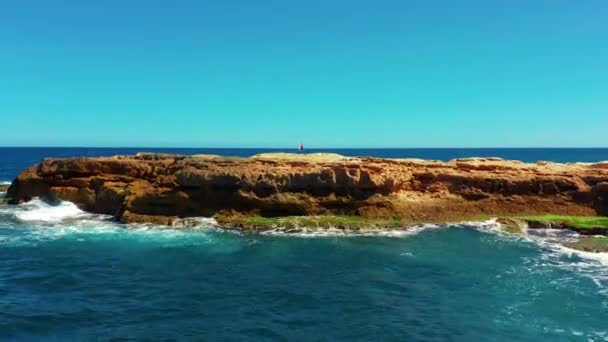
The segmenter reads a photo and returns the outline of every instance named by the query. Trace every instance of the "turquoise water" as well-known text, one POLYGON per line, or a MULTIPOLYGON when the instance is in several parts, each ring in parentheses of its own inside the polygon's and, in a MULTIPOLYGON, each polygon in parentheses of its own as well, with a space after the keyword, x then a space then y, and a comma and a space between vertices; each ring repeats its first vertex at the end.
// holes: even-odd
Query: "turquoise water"
POLYGON ((423 227, 410 232, 395 231, 367 236, 346 236, 311 232, 292 235, 239 234, 212 227, 205 223, 199 228, 186 231, 141 225, 123 226, 96 216, 62 210, 68 214, 59 219, 40 206, 5 207, 0 212, 0 336, 10 339, 103 340, 115 338, 151 339, 198 338, 205 340, 312 340, 529 341, 608 340, 608 274, 604 259, 582 257, 557 248, 547 237, 523 239, 497 233, 491 224, 484 226, 423 227), (52 222, 24 222, 41 215, 54 218, 52 222))
MULTIPOLYGON (((558 231, 543 230, 523 239, 499 233, 494 223, 419 227, 409 231, 369 232, 362 236, 335 232, 305 231, 291 235, 278 231, 267 234, 242 234, 223 230, 204 219, 196 229, 180 230, 144 225, 122 226, 102 216, 83 213, 68 202, 55 207, 36 201, 18 206, 0 205, 0 340, 221 340, 295 341, 300 340, 507 341, 608 341, 608 255, 579 253, 562 248, 558 243, 575 237, 558 231)), ((70 155, 82 150, 0 149, 0 181, 12 179, 20 169, 38 160, 40 154, 70 155)), ((557 151, 522 151, 522 158, 544 159, 557 151)), ((589 159, 602 159, 607 150, 588 150, 589 159)), ((562 151, 561 157, 573 162, 574 152, 562 151)), ((118 151, 95 150, 89 154, 113 154, 118 151)), ((430 151, 442 154, 446 159, 453 151, 430 151)))

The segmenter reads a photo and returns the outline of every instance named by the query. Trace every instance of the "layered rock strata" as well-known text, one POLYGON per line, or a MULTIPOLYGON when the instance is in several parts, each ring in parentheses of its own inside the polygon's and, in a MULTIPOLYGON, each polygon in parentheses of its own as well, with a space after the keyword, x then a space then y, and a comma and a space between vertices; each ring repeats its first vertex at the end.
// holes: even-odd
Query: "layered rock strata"
POLYGON ((6 195, 8 202, 15 204, 39 197, 49 201, 64 200, 70 201, 87 211, 112 215, 123 222, 151 222, 168 224, 178 218, 198 216, 208 217, 221 213, 268 216, 311 215, 355 215, 365 217, 396 217, 408 222, 441 222, 468 219, 483 216, 544 214, 591 215, 608 215, 608 163, 582 164, 564 164, 541 162, 532 164, 493 158, 474 158, 454 160, 447 162, 411 159, 384 159, 365 157, 344 157, 336 155, 261 155, 248 158, 234 158, 204 155, 194 156, 154 154, 139 154, 134 156, 56 159, 50 158, 23 171, 13 182, 6 195))

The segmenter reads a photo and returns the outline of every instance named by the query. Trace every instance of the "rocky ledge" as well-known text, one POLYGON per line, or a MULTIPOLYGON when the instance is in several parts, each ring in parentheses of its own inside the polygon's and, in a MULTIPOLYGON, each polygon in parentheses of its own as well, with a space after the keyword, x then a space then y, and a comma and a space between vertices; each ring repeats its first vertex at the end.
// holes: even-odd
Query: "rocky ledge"
POLYGON ((244 158, 236 158, 205 155, 190 156, 155 154, 138 154, 134 156, 121 156, 90 158, 48 159, 23 171, 13 182, 6 195, 8 203, 17 204, 39 196, 47 201, 68 200, 87 211, 112 215, 123 222, 146 222, 170 224, 182 217, 205 216, 239 217, 246 216, 276 217, 283 216, 347 215, 365 218, 395 218, 407 223, 458 221, 490 216, 555 214, 591 216, 608 215, 608 163, 582 164, 563 164, 544 162, 532 164, 493 158, 474 158, 454 160, 447 162, 411 159, 385 159, 312 154, 267 154, 244 158))

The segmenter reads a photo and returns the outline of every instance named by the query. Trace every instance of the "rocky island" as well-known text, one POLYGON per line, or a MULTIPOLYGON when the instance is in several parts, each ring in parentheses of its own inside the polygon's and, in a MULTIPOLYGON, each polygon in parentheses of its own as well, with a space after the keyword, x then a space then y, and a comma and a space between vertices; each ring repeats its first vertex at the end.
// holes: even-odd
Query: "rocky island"
MULTIPOLYGON (((547 162, 527 163, 491 158, 466 158, 447 162, 415 159, 384 159, 365 157, 347 157, 331 154, 263 154, 245 158, 198 155, 191 156, 141 153, 136 155, 88 158, 47 159, 23 171, 13 182, 7 192, 6 201, 16 204, 38 197, 48 201, 66 200, 89 212, 111 215, 123 222, 149 222, 170 225, 181 219, 191 217, 214 217, 224 225, 248 229, 265 229, 277 224, 290 224, 289 216, 314 225, 334 225, 352 228, 362 225, 371 225, 378 228, 401 226, 425 222, 452 222, 493 217, 519 217, 533 225, 556 225, 555 221, 538 220, 540 214, 592 217, 608 215, 608 162, 563 164, 547 162)), ((600 224, 580 230, 592 233, 606 233, 606 228, 600 224)), ((576 224, 567 225, 567 220, 558 220, 557 224, 576 229, 576 224)))

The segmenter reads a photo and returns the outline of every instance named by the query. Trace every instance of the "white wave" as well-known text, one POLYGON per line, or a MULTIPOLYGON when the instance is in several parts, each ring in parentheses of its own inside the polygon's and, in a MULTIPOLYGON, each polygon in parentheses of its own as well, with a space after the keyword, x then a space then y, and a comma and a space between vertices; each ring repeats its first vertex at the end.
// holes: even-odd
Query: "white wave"
POLYGON ((42 224, 30 222, 26 224, 20 223, 2 227, 6 229, 15 229, 14 233, 0 235, 0 246, 37 246, 46 242, 64 239, 69 239, 76 243, 88 241, 103 241, 118 240, 134 244, 147 243, 156 243, 163 247, 170 247, 190 245, 202 245, 221 244, 223 234, 218 235, 213 228, 175 229, 165 226, 149 225, 137 224, 139 225, 123 224, 110 220, 103 221, 91 219, 81 219, 73 221, 63 221, 59 223, 46 223, 42 224))
POLYGON ((512 238, 523 240, 534 243, 547 250, 550 250, 568 256, 575 255, 582 258, 595 260, 601 262, 603 265, 608 266, 608 253, 600 253, 586 252, 566 247, 562 244, 569 242, 575 242, 582 236, 575 231, 564 229, 554 229, 550 228, 536 229, 528 229, 525 235, 515 235, 501 231, 501 225, 494 219, 488 221, 476 223, 477 222, 464 222, 463 224, 484 232, 497 233, 512 238))
POLYGON ((49 204, 37 198, 18 206, 14 213, 16 219, 23 222, 40 222, 55 223, 70 219, 77 219, 86 217, 90 215, 80 209, 73 203, 65 201, 62 201, 55 205, 49 204))
POLYGON ((576 256, 583 259, 592 260, 599 262, 604 266, 608 266, 608 253, 600 253, 588 252, 574 249, 564 246, 564 243, 573 242, 577 241, 581 236, 580 234, 574 231, 566 229, 529 229, 526 235, 516 237, 537 244, 547 251, 550 251, 558 256, 568 256, 566 257, 576 256))
POLYGON ((287 228, 281 227, 260 232, 261 235, 300 237, 306 238, 323 237, 354 237, 361 236, 392 237, 405 237, 412 236, 429 229, 446 228, 449 226, 445 226, 433 224, 416 225, 399 229, 343 229, 332 227, 328 228, 308 227, 287 228))
POLYGON ((333 227, 328 228, 308 227, 300 227, 292 228, 278 227, 273 229, 260 232, 263 235, 301 237, 307 238, 312 237, 348 237, 365 236, 388 237, 407 237, 416 235, 424 231, 432 229, 443 229, 456 226, 468 228, 473 228, 488 231, 500 231, 500 226, 495 219, 479 222, 466 222, 443 224, 426 224, 410 226, 404 226, 403 228, 385 229, 341 229, 333 227))
MULTIPOLYGON (((20 222, 49 224, 67 223, 71 226, 77 226, 82 224, 89 225, 94 222, 110 220, 112 217, 108 215, 103 215, 86 212, 77 207, 74 203, 67 201, 61 201, 56 204, 50 204, 34 197, 31 201, 14 206, 6 206, 0 207, 0 213, 11 215, 13 218, 20 222)), ((201 217, 190 217, 177 220, 173 225, 167 226, 144 224, 126 224, 120 226, 134 230, 161 229, 167 231, 171 229, 182 229, 187 228, 191 229, 202 228, 219 227, 218 223, 213 218, 201 217)))
POLYGON ((598 288, 598 293, 608 296, 608 257, 608 253, 596 253, 577 250, 564 246, 564 243, 577 241, 581 235, 574 231, 563 229, 528 229, 526 235, 516 235, 503 232, 500 228, 500 224, 496 223, 494 227, 480 225, 474 227, 481 231, 487 232, 506 239, 525 242, 534 244, 540 247, 541 251, 540 258, 533 257, 528 259, 527 263, 536 269, 543 269, 547 267, 552 267, 577 273, 587 277, 593 281, 598 288))
POLYGON ((562 245, 557 246, 561 253, 571 256, 572 255, 576 255, 584 259, 594 260, 600 263, 604 266, 608 266, 608 252, 601 252, 597 253, 595 252, 590 252, 573 249, 562 245))
POLYGON ((496 232, 500 231, 500 224, 498 223, 496 218, 491 219, 484 221, 462 221, 462 222, 447 224, 453 226, 458 226, 466 228, 473 228, 482 230, 487 231, 491 231, 496 232))
POLYGON ((13 183, 10 181, 0 181, 0 185, 10 185, 13 183))
POLYGON ((499 234, 505 238, 514 239, 535 244, 540 247, 541 251, 540 258, 534 257, 526 258, 531 270, 536 271, 548 268, 555 268, 582 275, 590 280, 597 286, 599 294, 608 297, 608 253, 597 253, 582 251, 566 247, 564 243, 576 241, 582 236, 574 231, 563 229, 529 229, 527 235, 516 235, 505 233, 499 234))
POLYGON ((598 287, 598 293, 608 297, 608 262, 608 253, 598 253, 586 252, 568 248, 560 244, 541 242, 543 246, 544 252, 541 257, 539 266, 544 267, 554 267, 583 275, 591 280, 598 287))
POLYGON ((83 241, 98 240, 131 240, 135 243, 145 243, 152 242, 159 243, 164 246, 189 245, 207 245, 220 243, 215 231, 219 230, 217 223, 213 219, 201 217, 183 219, 184 225, 166 226, 154 224, 123 224, 115 221, 112 216, 89 213, 81 210, 74 203, 63 201, 54 206, 36 198, 28 202, 18 205, 0 205, 0 218, 2 225, 2 229, 16 230, 9 234, 0 234, 0 246, 9 245, 17 246, 19 245, 36 246, 47 241, 53 241, 59 239, 73 239, 75 243, 83 241))

